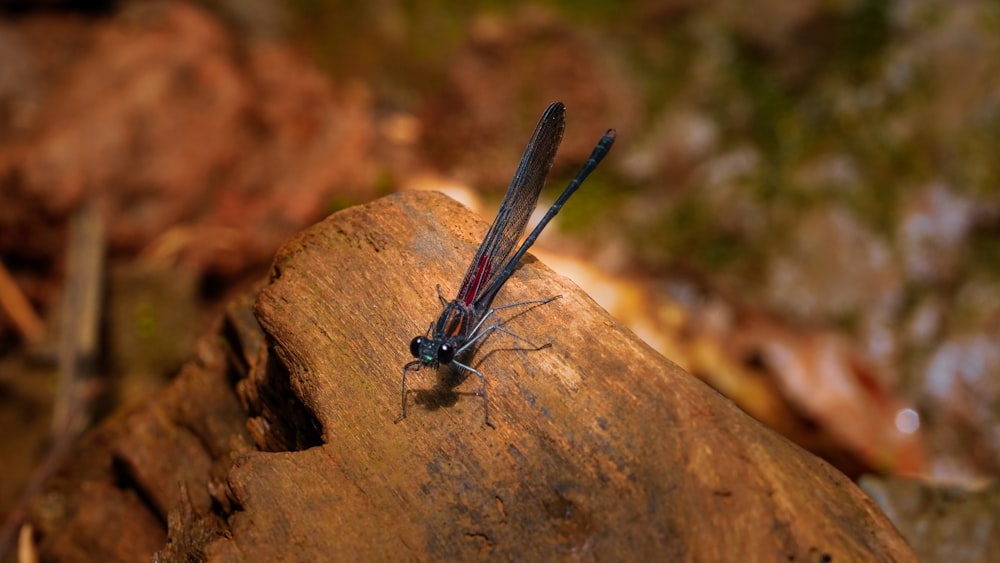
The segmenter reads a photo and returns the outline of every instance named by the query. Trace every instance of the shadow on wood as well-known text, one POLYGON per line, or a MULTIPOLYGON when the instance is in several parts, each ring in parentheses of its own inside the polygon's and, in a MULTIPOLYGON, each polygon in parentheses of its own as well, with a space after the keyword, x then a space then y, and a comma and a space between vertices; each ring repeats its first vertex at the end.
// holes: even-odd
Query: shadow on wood
MULTIPOLYGON (((146 547, 167 536, 163 561, 201 555, 216 560, 469 559, 488 554, 502 559, 695 560, 913 560, 912 552, 872 501, 836 470, 755 422, 727 400, 662 357, 613 320, 577 288, 529 257, 500 293, 495 305, 559 295, 559 299, 509 321, 506 327, 536 343, 553 345, 537 352, 509 351, 519 343, 502 334, 491 334, 470 362, 486 374, 494 429, 484 426, 475 376, 458 385, 448 401, 422 401, 444 375, 425 369, 410 375, 409 416, 398 425, 400 368, 411 359, 407 344, 441 312, 435 285, 451 298, 486 225, 446 197, 433 193, 404 193, 337 213, 286 244, 275 260, 270 282, 260 291, 253 309, 268 341, 249 317, 248 302, 234 304, 214 335, 167 393, 134 412, 120 414, 94 432, 80 454, 88 471, 68 471, 53 491, 70 497, 85 483, 107 508, 146 511, 135 525, 168 527, 157 534, 147 529, 146 547), (92 483, 119 483, 94 493, 92 483)), ((55 518, 38 509, 33 516, 43 554, 73 547, 64 531, 78 519, 66 508, 55 518)), ((83 542, 88 532, 75 529, 71 541, 83 542)))

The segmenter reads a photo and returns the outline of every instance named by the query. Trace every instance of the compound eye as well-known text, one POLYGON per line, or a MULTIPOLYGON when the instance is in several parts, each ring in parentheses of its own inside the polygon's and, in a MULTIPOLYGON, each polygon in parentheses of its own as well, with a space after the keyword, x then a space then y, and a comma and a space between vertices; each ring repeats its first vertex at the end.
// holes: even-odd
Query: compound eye
POLYGON ((417 336, 411 341, 410 346, 410 351, 413 357, 418 357, 422 343, 424 342, 424 336, 417 336))
POLYGON ((437 361, 443 364, 448 364, 453 360, 455 352, 453 347, 448 344, 443 344, 438 348, 437 355, 437 361))

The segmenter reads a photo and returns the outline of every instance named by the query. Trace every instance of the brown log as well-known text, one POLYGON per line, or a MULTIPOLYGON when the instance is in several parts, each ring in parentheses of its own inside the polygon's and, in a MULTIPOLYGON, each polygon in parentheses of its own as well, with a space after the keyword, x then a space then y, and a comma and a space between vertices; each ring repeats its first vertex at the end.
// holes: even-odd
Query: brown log
MULTIPOLYGON (((453 404, 426 390, 435 388, 436 375, 426 369, 410 379, 416 402, 407 419, 394 425, 401 365, 410 360, 406 343, 441 312, 434 285, 452 296, 486 226, 441 195, 412 193, 388 198, 334 216, 286 245, 274 262, 274 277, 258 298, 255 311, 296 392, 321 425, 323 447, 282 457, 251 455, 230 475, 230 482, 245 511, 231 519, 234 548, 278 557, 294 544, 300 554, 392 558, 466 559, 487 552, 505 559, 543 560, 570 555, 602 559, 813 560, 829 554, 835 560, 908 559, 912 554, 872 501, 834 469, 755 422, 728 401, 650 349, 569 282, 529 259, 500 293, 497 305, 561 294, 562 298, 514 319, 506 326, 536 343, 552 342, 552 348, 534 352, 501 350, 519 343, 493 335, 473 361, 487 376, 496 430, 484 426, 478 397, 460 393, 453 404), (302 530, 286 524, 312 522, 302 530), (421 398, 436 408, 420 408, 421 398)), ((458 389, 473 392, 479 382, 472 377, 458 389)))
MULTIPOLYGON (((529 257, 499 294, 495 305, 560 295, 560 299, 509 319, 504 326, 533 342, 553 346, 532 352, 510 350, 524 344, 502 334, 491 334, 470 362, 486 374, 493 429, 485 425, 475 376, 452 388, 446 370, 411 373, 408 417, 398 424, 400 368, 411 359, 407 344, 441 312, 435 284, 450 298, 487 225, 446 197, 433 193, 404 193, 337 213, 287 243, 275 259, 271 281, 259 293, 254 310, 271 350, 243 307, 234 304, 215 337, 169 392, 141 410, 110 423, 94 450, 108 449, 115 462, 98 466, 117 475, 143 502, 169 529, 164 561, 202 555, 212 560, 467 560, 489 554, 502 559, 882 561, 913 561, 911 549, 870 499, 835 469, 754 421, 726 399, 649 348, 569 282, 529 257)), ((58 519, 38 528, 44 543, 60 531, 58 519)), ((93 469, 88 480, 106 479, 93 469)))

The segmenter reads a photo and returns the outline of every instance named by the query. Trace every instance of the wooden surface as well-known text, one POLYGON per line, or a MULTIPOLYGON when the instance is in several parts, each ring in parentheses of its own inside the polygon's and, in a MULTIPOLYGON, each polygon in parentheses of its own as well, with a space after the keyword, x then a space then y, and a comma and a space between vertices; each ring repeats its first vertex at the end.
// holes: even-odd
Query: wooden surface
MULTIPOLYGON (((450 299, 487 224, 446 197, 433 193, 404 193, 337 213, 286 244, 275 260, 272 277, 252 308, 269 341, 253 324, 247 303, 234 303, 216 335, 204 340, 198 357, 167 393, 140 409, 119 415, 91 436, 84 476, 68 470, 54 492, 74 499, 75 491, 90 486, 89 501, 118 512, 145 511, 137 554, 167 537, 161 558, 175 561, 197 553, 211 560, 469 560, 483 556, 534 561, 551 560, 844 561, 913 560, 912 552, 872 501, 833 468, 761 426, 708 387, 650 349, 568 282, 529 257, 498 296, 495 305, 561 294, 561 298, 509 321, 507 328, 548 348, 535 352, 509 351, 516 341, 493 334, 471 362, 487 375, 493 429, 484 425, 474 377, 450 391, 438 389, 439 375, 426 368, 410 377, 409 416, 398 425, 400 368, 411 359, 407 346, 440 312, 435 285, 450 299), (118 486, 92 489, 113 479, 118 486)), ((40 509, 33 514, 43 553, 71 549, 92 532, 78 531, 66 540, 75 512, 64 510, 53 515, 40 509)))

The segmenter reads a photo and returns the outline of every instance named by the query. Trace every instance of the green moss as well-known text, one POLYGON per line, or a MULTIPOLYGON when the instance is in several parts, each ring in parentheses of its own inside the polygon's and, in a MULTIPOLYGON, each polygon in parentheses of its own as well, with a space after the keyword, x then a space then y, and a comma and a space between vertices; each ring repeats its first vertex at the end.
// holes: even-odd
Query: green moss
MULTIPOLYGON (((630 190, 606 173, 592 175, 587 179, 583 187, 573 195, 571 203, 563 207, 558 216, 559 228, 567 232, 584 234, 589 231, 600 230, 596 225, 612 225, 617 217, 617 207, 630 190)), ((570 181, 572 177, 561 177, 549 181, 546 191, 549 197, 546 201, 553 201, 570 181)))
POLYGON ((148 341, 154 341, 157 337, 158 332, 155 311, 152 305, 147 302, 143 302, 138 307, 136 311, 135 326, 138 334, 141 339, 148 341))

